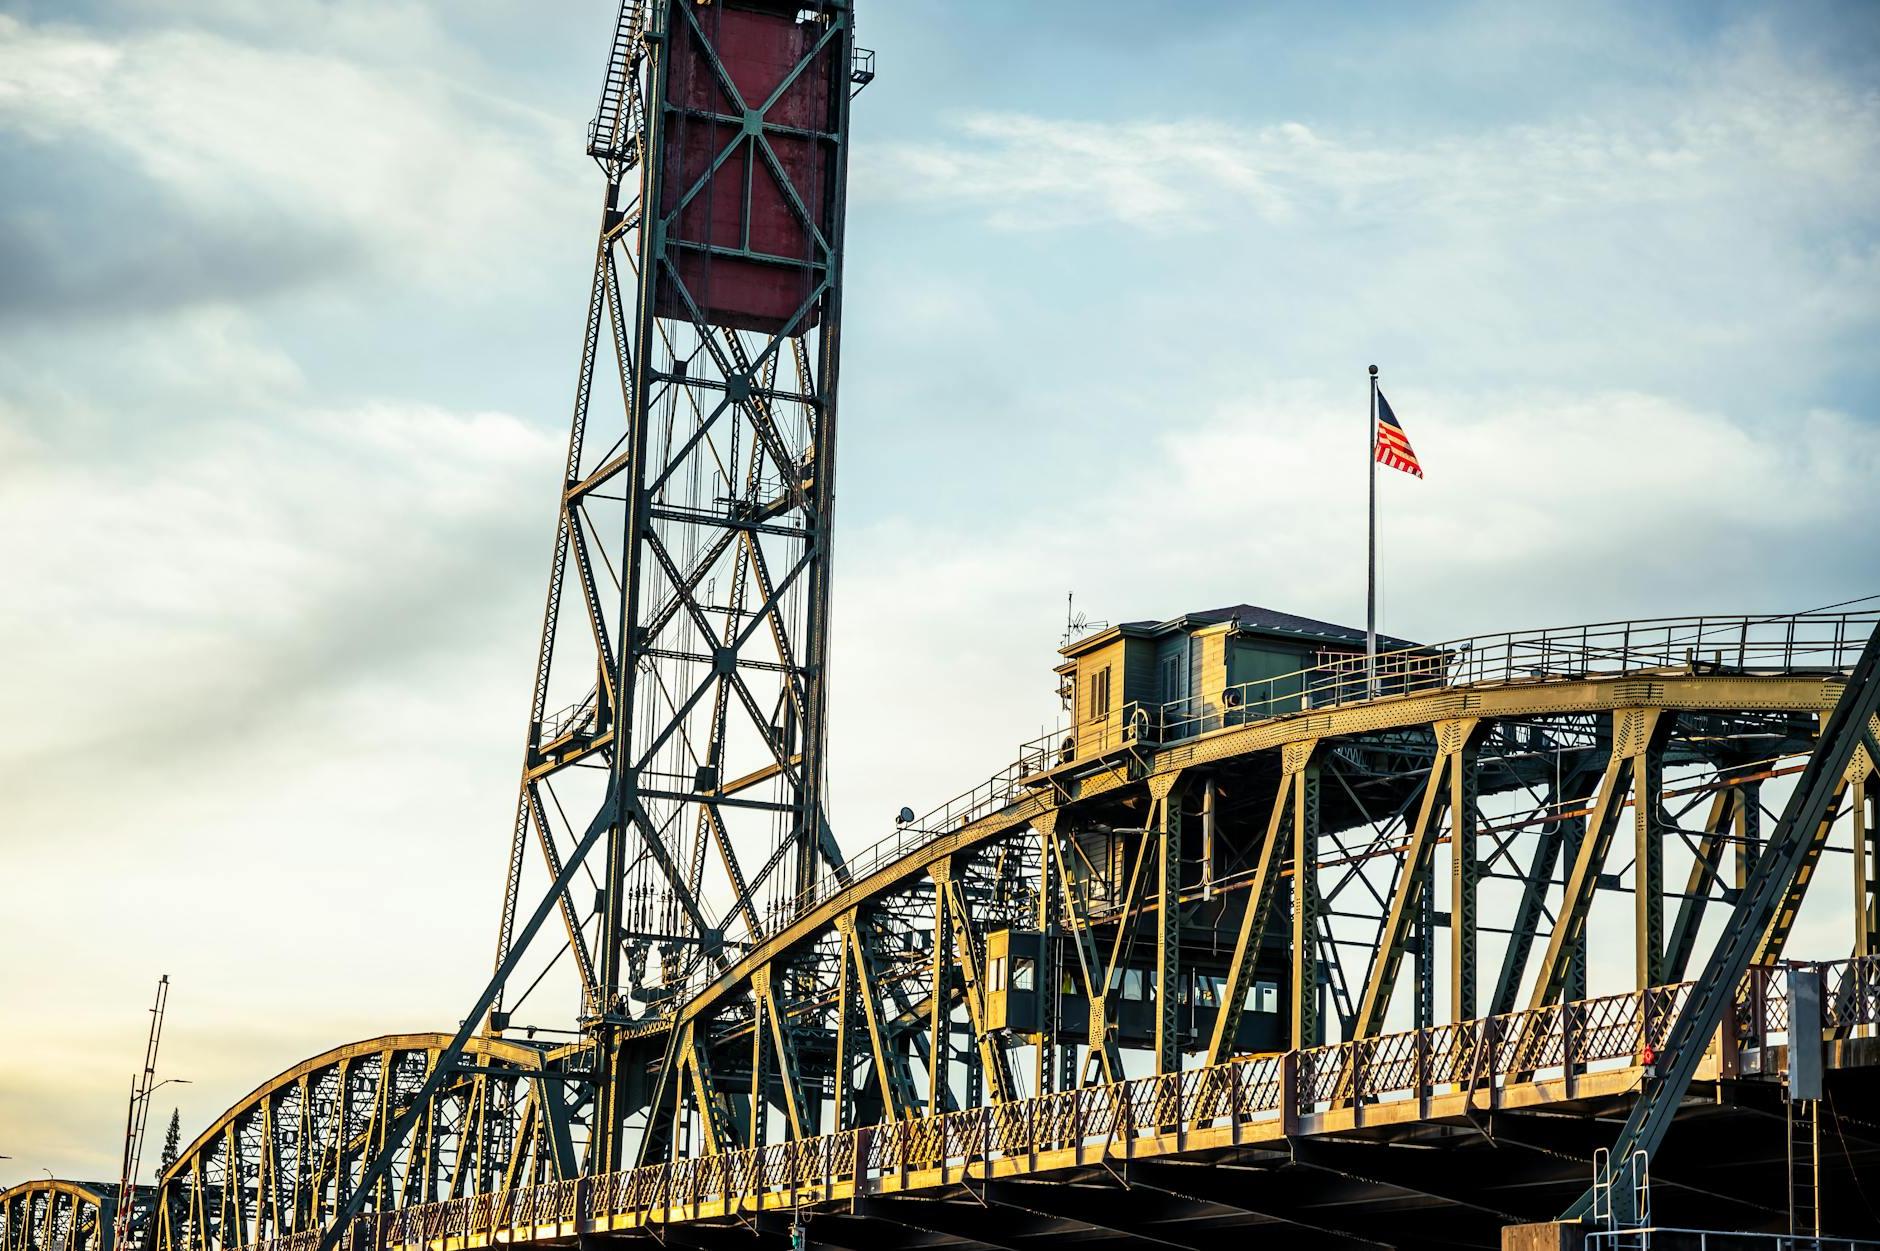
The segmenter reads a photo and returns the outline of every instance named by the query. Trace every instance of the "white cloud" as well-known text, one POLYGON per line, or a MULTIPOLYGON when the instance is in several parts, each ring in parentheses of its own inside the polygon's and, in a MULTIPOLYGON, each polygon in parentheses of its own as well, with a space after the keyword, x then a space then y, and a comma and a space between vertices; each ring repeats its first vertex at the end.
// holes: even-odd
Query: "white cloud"
MULTIPOLYGON (((566 160, 549 167, 541 153, 563 149, 551 120, 456 88, 424 65, 264 47, 199 30, 162 28, 110 37, 0 16, 0 125, 41 144, 94 143, 210 222, 238 216, 270 219, 286 248, 295 232, 341 230, 398 273, 440 283, 488 278, 500 272, 506 239, 574 206, 581 171, 566 160)), ((136 186, 125 185, 122 221, 137 222, 136 186)))
POLYGON ((219 702, 233 712, 262 697, 295 693, 306 678, 271 692, 255 688, 290 680, 279 668, 286 657, 340 659, 345 641, 362 633, 384 648, 387 623, 357 616, 474 562, 469 540, 534 514, 515 505, 553 475, 554 441, 507 415, 370 403, 348 410, 317 410, 259 419, 239 411, 157 441, 135 465, 114 459, 108 445, 99 459, 33 450, 11 464, 0 504, 0 560, 17 584, 34 588, 0 622, 7 689, 40 715, 0 728, 0 753, 15 759, 82 751, 101 734, 97 706, 69 696, 78 690, 112 691, 108 734, 181 716, 194 721, 219 702))
MULTIPOLYGON (((901 523, 874 527, 844 542, 837 596, 833 758, 837 830, 852 849, 890 832, 889 816, 905 802, 922 811, 999 769, 1057 716, 1050 673, 1067 591, 1096 619, 1160 618, 1241 601, 1361 624, 1364 599, 1364 410, 1308 384, 1268 388, 1153 439, 1105 485, 1053 491, 981 525, 962 519, 941 536, 901 523)), ((1794 611, 1880 590, 1880 550, 1836 536, 1860 534, 1880 488, 1880 448, 1844 413, 1804 412, 1774 431, 1753 428, 1666 397, 1635 393, 1405 391, 1392 397, 1429 476, 1421 481, 1380 469, 1380 570, 1387 630, 1432 641, 1472 633, 1680 613, 1794 611)))
POLYGON ((0 683, 10 714, 0 726, 1 832, 8 868, 0 884, 0 998, 55 1026, 62 1046, 0 1039, 0 1113, 21 1170, 90 1176, 107 1166, 123 1071, 141 1044, 141 1011, 158 971, 177 980, 163 1067, 196 1083, 172 1090, 191 1134, 264 1076, 347 1038, 447 1024, 487 962, 527 678, 548 517, 540 488, 556 479, 560 442, 504 414, 368 401, 352 407, 233 409, 199 423, 166 424, 130 458, 119 445, 49 445, 0 406, 0 564, 8 581, 0 617, 0 683), (387 952, 422 978, 382 977, 387 952))
POLYGON ((1255 126, 1200 119, 1093 122, 1010 113, 974 113, 956 120, 957 139, 884 144, 861 169, 868 188, 883 197, 983 207, 992 225, 1041 229, 1104 219, 1160 230, 1224 225, 1250 211, 1269 221, 1328 213, 1359 221, 1438 215, 1530 220, 1591 208, 1605 211, 1748 196, 1766 209, 1815 214, 1870 203, 1880 182, 1880 91, 1849 86, 1785 63, 1774 49, 1753 45, 1731 48, 1721 60, 1692 67, 1691 80, 1672 89, 1609 94, 1578 113, 1544 122, 1439 134, 1337 133, 1297 121, 1255 126))

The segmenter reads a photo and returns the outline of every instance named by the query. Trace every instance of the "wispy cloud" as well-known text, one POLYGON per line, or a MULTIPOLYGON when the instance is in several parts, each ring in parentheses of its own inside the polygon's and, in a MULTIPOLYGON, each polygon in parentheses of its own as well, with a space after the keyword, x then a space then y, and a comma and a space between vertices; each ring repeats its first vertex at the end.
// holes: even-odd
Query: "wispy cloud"
POLYGON ((262 712, 278 717, 302 691, 339 689, 362 674, 410 658, 456 633, 435 612, 489 577, 491 556, 523 545, 502 532, 523 520, 511 503, 553 474, 554 441, 506 415, 372 403, 350 411, 312 410, 261 423, 236 415, 150 447, 135 465, 44 453, 17 432, 0 502, 0 564, 35 592, 0 619, 0 655, 33 662, 6 665, 8 691, 40 714, 0 730, 0 772, 26 771, 116 743, 202 750, 262 712), (87 688, 113 691, 111 717, 69 694, 87 688), (399 623, 404 615, 423 625, 407 638, 399 623))
POLYGON ((1717 61, 1696 66, 1677 88, 1609 95, 1547 122, 1438 132, 1357 131, 1292 121, 1252 127, 1217 120, 1189 119, 1099 122, 1011 113, 970 113, 955 119, 951 138, 885 144, 867 184, 881 195, 932 204, 977 206, 992 225, 1013 229, 1042 229, 1108 219, 1155 231, 1218 227, 1253 215, 1273 222, 1324 213, 1372 221, 1462 213, 1531 220, 1589 208, 1612 214, 1646 205, 1750 195, 1762 204, 1823 215, 1872 198, 1880 180, 1880 91, 1826 79, 1784 61, 1774 48, 1733 46, 1717 61))
POLYGON ((570 205, 578 171, 543 160, 552 133, 546 119, 463 90, 423 66, 254 44, 202 29, 162 27, 108 35, 0 16, 0 135, 32 148, 70 147, 94 155, 96 165, 54 163, 63 178, 80 177, 83 194, 51 212, 41 188, 12 199, 0 220, 0 248, 31 264, 25 290, 12 292, 12 303, 36 294, 90 307, 114 300, 132 310, 161 294, 174 304, 208 297, 243 298, 282 284, 328 281, 363 263, 410 280, 473 291, 497 272, 512 242, 570 205))
MULTIPOLYGON (((1050 671, 1070 589, 1093 618, 1130 621, 1245 601, 1361 624, 1364 600, 1364 407, 1314 385, 1265 386, 1142 441, 1105 481, 1082 482, 1014 507, 994 524, 958 526, 940 548, 907 524, 872 527, 846 543, 836 608, 844 633, 835 659, 839 829, 858 844, 892 832, 887 818, 905 802, 922 811, 1015 758, 1018 741, 1048 728, 1057 715, 1050 671), (895 621, 888 645, 873 639, 860 623, 895 621)), ((1407 390, 1393 396, 1429 476, 1383 475, 1380 572, 1387 629, 1425 639, 1634 616, 1805 610, 1825 585, 1851 595, 1880 591, 1880 548, 1859 539, 1880 488, 1880 448, 1848 414, 1811 410, 1764 430, 1665 396, 1628 392, 1407 390)))

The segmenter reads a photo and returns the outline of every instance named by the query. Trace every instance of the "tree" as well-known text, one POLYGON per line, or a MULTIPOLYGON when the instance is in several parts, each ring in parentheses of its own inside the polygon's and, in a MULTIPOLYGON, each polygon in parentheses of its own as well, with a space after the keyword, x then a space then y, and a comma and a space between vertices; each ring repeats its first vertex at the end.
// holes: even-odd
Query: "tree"
POLYGON ((160 1158, 158 1169, 158 1178, 168 1171, 178 1157, 180 1149, 180 1111, 173 1109, 160 1158))

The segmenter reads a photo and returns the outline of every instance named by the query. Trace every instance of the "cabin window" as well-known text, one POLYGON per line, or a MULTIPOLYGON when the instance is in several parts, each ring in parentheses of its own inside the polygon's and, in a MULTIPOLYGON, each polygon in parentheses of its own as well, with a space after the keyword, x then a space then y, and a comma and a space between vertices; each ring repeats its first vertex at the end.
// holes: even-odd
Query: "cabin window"
POLYGON ((1243 1010, 1272 1014, 1279 1011, 1279 986, 1272 982, 1258 981, 1250 985, 1243 1000, 1243 1010))
POLYGON ((1110 681, 1110 668, 1106 666, 1090 675, 1089 683, 1088 714, 1087 719, 1093 720, 1101 719, 1109 715, 1111 690, 1110 681))
POLYGON ((1011 989, 1020 992, 1028 992, 1034 990, 1036 985, 1036 963, 1033 958, 1024 956, 1013 956, 1011 979, 1011 989))

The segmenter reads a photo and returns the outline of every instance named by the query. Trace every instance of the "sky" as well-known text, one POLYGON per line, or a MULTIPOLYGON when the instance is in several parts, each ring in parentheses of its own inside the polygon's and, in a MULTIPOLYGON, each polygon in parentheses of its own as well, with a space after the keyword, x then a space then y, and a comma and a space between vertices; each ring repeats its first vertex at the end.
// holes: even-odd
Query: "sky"
MULTIPOLYGON (((850 848, 982 779, 1057 717, 1050 670, 1067 607, 1115 622, 1245 601, 1340 621, 1362 620, 1366 370, 1373 362, 1428 474, 1380 481, 1382 629, 1417 639, 1642 616, 1806 609, 1880 591, 1874 500, 1880 488, 1880 10, 1866 4, 1270 4, 867 0, 858 26, 881 71, 854 108, 832 673, 831 821, 850 848)), ((603 0, 523 6, 484 0, 0 0, 0 710, 0 1185, 38 1175, 110 1177, 156 976, 173 980, 158 1121, 178 1107, 186 1140, 268 1076, 344 1040, 456 1024, 489 967, 601 182, 582 150, 613 19, 603 0)))

